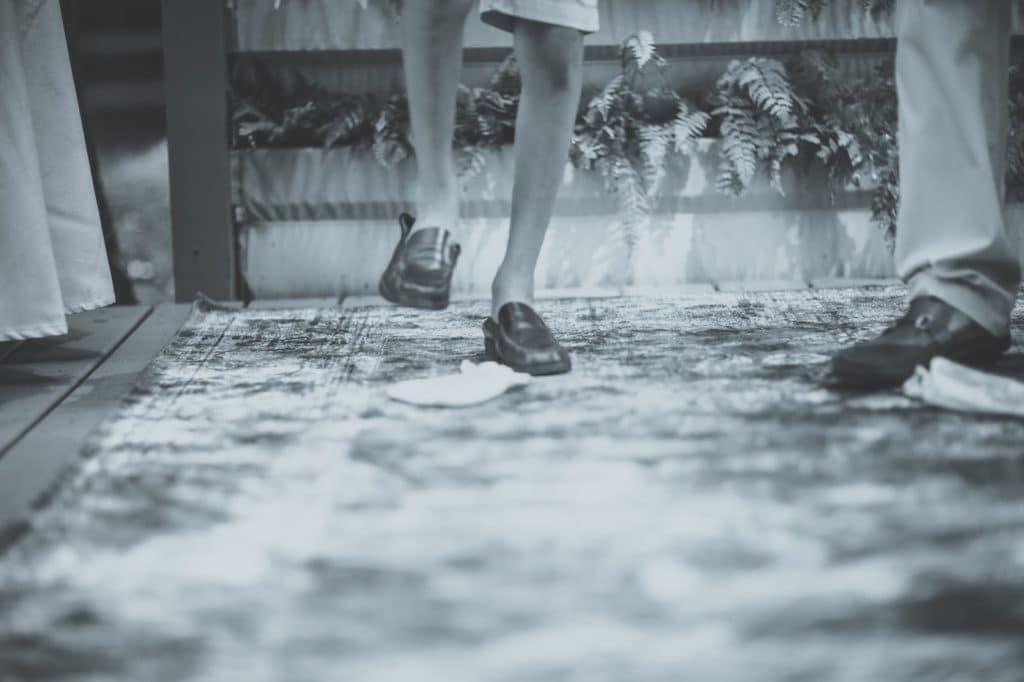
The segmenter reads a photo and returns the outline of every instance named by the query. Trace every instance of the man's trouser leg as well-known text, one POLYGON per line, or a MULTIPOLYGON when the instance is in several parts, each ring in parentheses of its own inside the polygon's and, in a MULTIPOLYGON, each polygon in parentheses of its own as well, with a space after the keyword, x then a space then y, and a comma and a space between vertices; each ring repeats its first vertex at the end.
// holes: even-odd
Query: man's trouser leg
POLYGON ((898 36, 897 83, 899 94, 900 176, 901 204, 896 242, 896 265, 900 276, 909 284, 911 297, 933 296, 953 305, 996 335, 1004 335, 1021 277, 1018 249, 1003 214, 1008 121, 1007 83, 1010 12, 1010 0, 898 0, 897 9, 898 36))

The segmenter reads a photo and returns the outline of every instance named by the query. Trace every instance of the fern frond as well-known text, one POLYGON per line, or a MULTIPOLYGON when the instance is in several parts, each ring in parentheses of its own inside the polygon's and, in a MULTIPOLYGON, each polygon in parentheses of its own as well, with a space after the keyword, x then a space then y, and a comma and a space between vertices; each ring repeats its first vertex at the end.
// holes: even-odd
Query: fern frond
POLYGON ((721 151, 725 167, 729 170, 729 186, 735 186, 734 180, 738 180, 742 190, 750 184, 757 170, 759 132, 756 122, 749 112, 737 108, 717 109, 715 114, 724 114, 721 123, 722 146, 721 151))
POLYGON ((518 95, 521 90, 521 78, 515 53, 511 53, 504 60, 497 70, 492 75, 489 81, 489 88, 492 90, 504 95, 518 95))
POLYGON ((772 137, 758 156, 763 159, 770 186, 780 194, 785 195, 782 176, 784 164, 788 159, 799 155, 799 133, 792 129, 783 129, 767 133, 772 137))
POLYGON ((645 30, 641 30, 626 39, 622 45, 623 65, 628 66, 631 62, 637 69, 642 70, 651 62, 659 59, 657 53, 655 41, 652 32, 645 30))
POLYGON ((375 158, 382 166, 389 167, 395 165, 411 155, 412 147, 408 139, 409 131, 408 111, 407 102, 402 96, 395 96, 383 108, 375 124, 372 151, 375 158))
POLYGON ((367 107, 363 101, 358 100, 342 107, 334 113, 334 117, 317 130, 317 136, 323 139, 324 148, 328 148, 341 144, 345 144, 351 141, 363 129, 369 126, 369 121, 367 107))
POLYGON ((795 27, 802 24, 806 15, 807 7, 805 0, 776 0, 776 18, 779 24, 789 27, 795 27))
POLYGON ((716 190, 721 193, 736 197, 741 195, 746 188, 746 184, 740 179, 735 170, 728 160, 723 159, 719 166, 719 171, 715 181, 716 190))
MULTIPOLYGON (((816 19, 829 0, 776 0, 776 17, 778 22, 783 25, 789 27, 799 26, 809 16, 816 19)), ((865 2, 870 0, 861 0, 865 2)))
POLYGON ((576 166, 584 170, 593 170, 597 162, 609 153, 606 146, 589 133, 582 133, 584 134, 574 136, 570 152, 572 159, 576 166))
POLYGON ((791 115, 794 109, 795 95, 784 65, 778 60, 754 57, 744 62, 737 76, 737 84, 745 90, 758 108, 781 120, 791 115))
POLYGON ((456 171, 458 179, 464 183, 480 175, 486 170, 487 162, 487 158, 483 150, 478 146, 470 146, 458 150, 456 161, 456 171))
POLYGON ((619 209, 619 221, 614 239, 622 245, 622 263, 618 265, 620 283, 624 283, 632 277, 633 255, 641 233, 649 220, 650 208, 647 195, 642 184, 642 178, 625 158, 604 157, 598 167, 605 181, 606 186, 616 197, 619 209))
POLYGON ((639 127, 638 132, 642 162, 642 174, 643 188, 649 200, 655 197, 659 192, 666 173, 666 164, 669 152, 674 146, 675 138, 673 124, 665 124, 659 125, 649 124, 639 127))
POLYGON ((625 75, 621 74, 612 79, 599 94, 594 97, 588 108, 593 109, 600 113, 603 118, 607 118, 610 112, 615 108, 619 101, 626 84, 626 80, 625 75))
POLYGON ((711 120, 711 115, 704 111, 693 109, 685 100, 681 100, 674 120, 672 124, 676 152, 687 154, 693 151, 694 143, 706 130, 711 120))

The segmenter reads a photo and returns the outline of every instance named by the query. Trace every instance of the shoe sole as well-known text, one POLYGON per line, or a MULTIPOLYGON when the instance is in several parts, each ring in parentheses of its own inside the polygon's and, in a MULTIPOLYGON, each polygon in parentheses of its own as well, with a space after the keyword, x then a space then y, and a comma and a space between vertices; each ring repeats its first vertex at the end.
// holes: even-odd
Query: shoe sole
POLYGON ((525 365, 512 362, 502 357, 493 338, 485 335, 485 354, 488 359, 509 367, 515 371, 533 376, 551 376, 569 373, 572 368, 571 362, 566 363, 560 362, 535 365, 525 365))
POLYGON ((387 283, 383 277, 379 283, 378 290, 381 296, 390 302, 400 306, 425 310, 444 310, 450 305, 450 297, 449 293, 429 294, 417 291, 405 290, 394 291, 387 283))
MULTIPOLYGON (((835 387, 867 390, 893 388, 899 386, 906 382, 914 374, 879 378, 876 374, 873 381, 870 375, 871 369, 841 360, 837 363, 833 361, 831 377, 840 381, 835 387)), ((971 347, 955 355, 938 355, 934 357, 944 357, 954 362, 977 368, 989 367, 997 363, 1012 345, 1008 342, 997 347, 971 347)))

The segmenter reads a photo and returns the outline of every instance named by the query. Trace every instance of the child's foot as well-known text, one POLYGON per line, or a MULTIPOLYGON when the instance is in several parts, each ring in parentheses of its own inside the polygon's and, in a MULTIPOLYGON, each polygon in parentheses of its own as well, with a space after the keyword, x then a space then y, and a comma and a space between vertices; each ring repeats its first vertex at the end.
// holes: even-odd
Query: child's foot
POLYGON ((404 306, 427 309, 445 309, 449 304, 451 279, 460 251, 460 246, 452 241, 450 231, 437 227, 424 227, 413 232, 414 219, 406 213, 399 217, 401 235, 390 262, 379 283, 380 294, 389 301, 404 306))
POLYGON ((532 306, 534 302, 533 270, 529 270, 527 276, 522 276, 516 273, 517 268, 508 268, 503 265, 499 269, 492 283, 491 290, 491 317, 497 319, 501 308, 508 303, 520 303, 532 306))
POLYGON ((569 354, 555 339, 539 315, 527 303, 509 302, 501 306, 496 315, 485 320, 483 326, 485 341, 485 350, 489 358, 506 365, 517 371, 527 373, 535 376, 561 374, 571 371, 571 360, 569 354))

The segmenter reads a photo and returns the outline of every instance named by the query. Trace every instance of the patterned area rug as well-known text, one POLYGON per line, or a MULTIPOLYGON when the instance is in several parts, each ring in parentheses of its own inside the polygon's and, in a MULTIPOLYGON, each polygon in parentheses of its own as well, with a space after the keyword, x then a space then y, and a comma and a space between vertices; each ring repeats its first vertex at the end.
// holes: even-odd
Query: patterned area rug
MULTIPOLYGON (((576 371, 459 412, 421 409, 387 401, 382 388, 395 380, 448 372, 480 351, 483 304, 460 304, 440 314, 376 308, 347 311, 199 311, 151 369, 127 405, 101 431, 24 535, 0 557, 0 680, 235 681, 457 682, 916 681, 1021 682, 1024 674, 1024 422, 937 412, 896 393, 842 395, 816 383, 831 350, 877 332, 903 308, 900 290, 872 290, 552 301, 541 310, 574 353, 576 371)), ((1015 349, 1002 368, 1021 374, 1024 316, 1017 310, 1015 349)))

